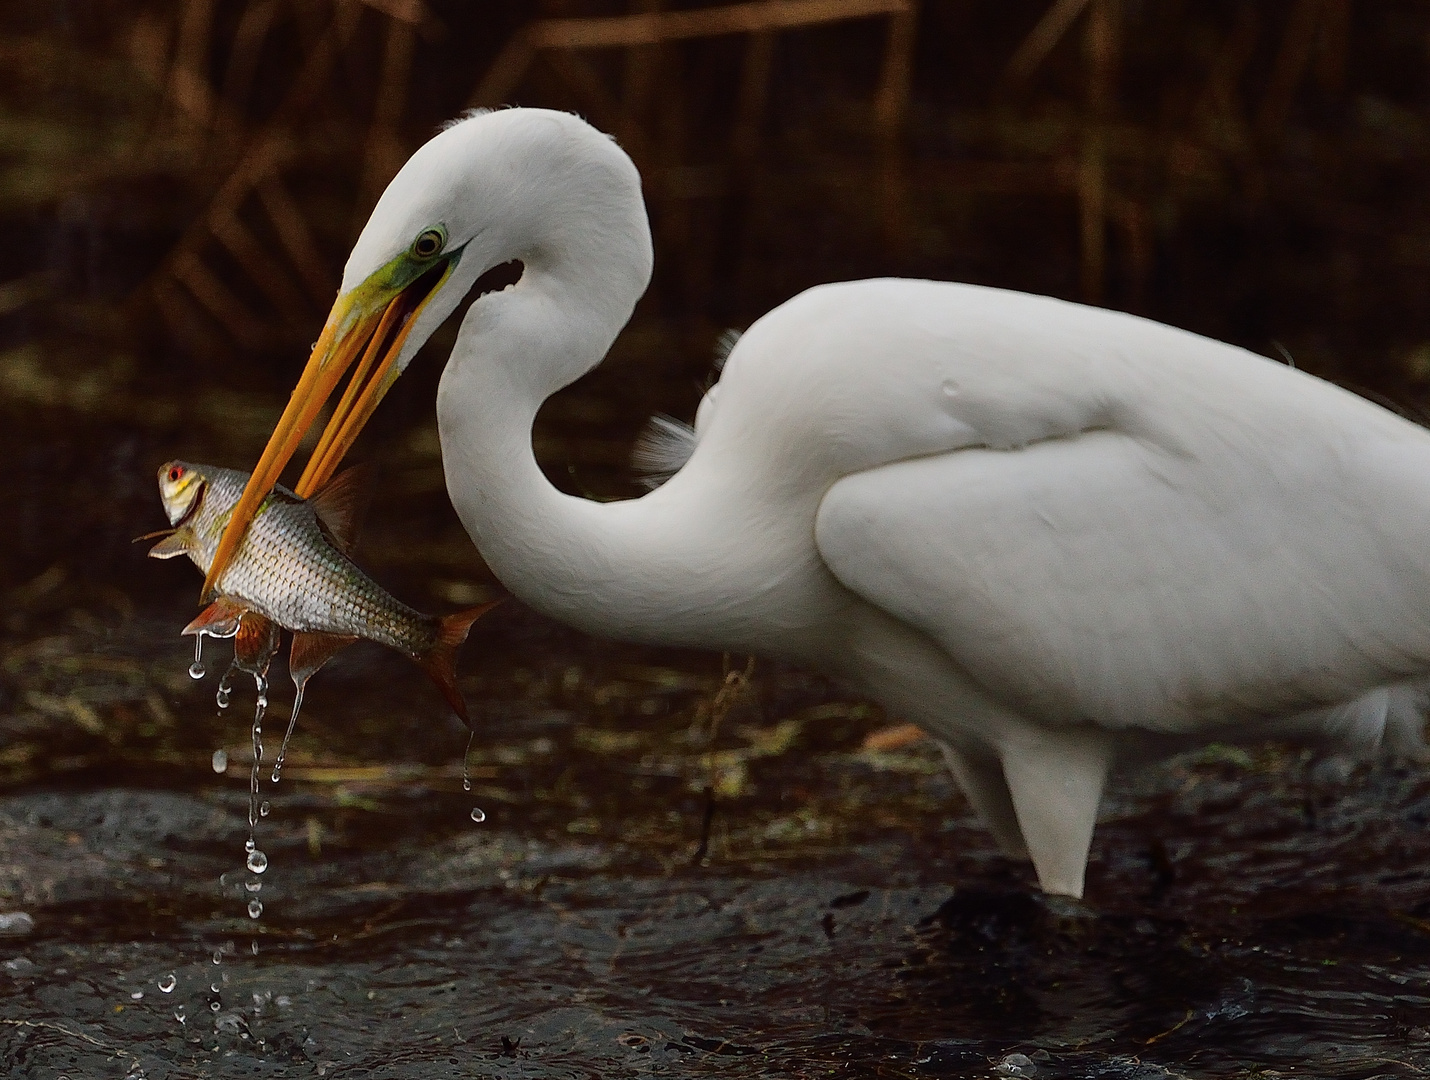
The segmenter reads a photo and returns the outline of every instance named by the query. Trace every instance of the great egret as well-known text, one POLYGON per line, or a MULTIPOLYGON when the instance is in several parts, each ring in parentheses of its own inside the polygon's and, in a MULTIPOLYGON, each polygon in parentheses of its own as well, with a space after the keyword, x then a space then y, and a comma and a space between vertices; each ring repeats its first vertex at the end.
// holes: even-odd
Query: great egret
POLYGON ((1101 789, 1115 758, 1169 752, 1210 740, 1319 739, 1425 757, 1419 714, 1430 669, 1430 433, 1331 384, 1240 349, 1133 316, 1020 293, 967 285, 890 279, 823 285, 797 296, 756 322, 732 349, 688 460, 667 483, 639 499, 605 504, 565 495, 547 483, 532 454, 531 424, 543 400, 599 363, 648 284, 652 247, 637 169, 611 139, 574 116, 534 108, 474 114, 445 128, 414 154, 383 193, 349 258, 334 309, 228 529, 205 587, 217 584, 255 509, 355 360, 358 364, 298 485, 301 495, 316 491, 332 473, 385 391, 486 270, 519 259, 520 281, 472 302, 441 380, 437 405, 448 493, 483 557, 505 586, 535 609, 596 635, 776 656, 837 676, 938 737, 961 787, 1007 853, 1031 857, 1043 889, 1079 897, 1101 789))

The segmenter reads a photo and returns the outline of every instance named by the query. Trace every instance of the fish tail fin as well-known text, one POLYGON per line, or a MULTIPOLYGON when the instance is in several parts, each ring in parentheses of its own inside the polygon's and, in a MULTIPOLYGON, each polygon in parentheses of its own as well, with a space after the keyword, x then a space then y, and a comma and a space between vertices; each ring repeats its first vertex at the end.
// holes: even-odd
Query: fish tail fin
POLYGON ((427 652, 414 658, 433 681, 449 704, 467 727, 471 728, 471 720, 463 698, 456 684, 456 661, 457 651, 467 638, 471 625, 482 615, 501 601, 493 601, 440 618, 436 642, 427 652))

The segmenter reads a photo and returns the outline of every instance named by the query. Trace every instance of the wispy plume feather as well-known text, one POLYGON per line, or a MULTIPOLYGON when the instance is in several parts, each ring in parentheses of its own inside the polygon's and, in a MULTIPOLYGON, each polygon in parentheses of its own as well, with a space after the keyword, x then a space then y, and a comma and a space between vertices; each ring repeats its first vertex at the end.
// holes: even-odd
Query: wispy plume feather
POLYGON ((657 415, 652 417, 637 439, 632 452, 632 466, 639 475, 637 481, 652 491, 660 486, 683 467, 693 453, 697 443, 697 436, 693 427, 665 415, 657 415))

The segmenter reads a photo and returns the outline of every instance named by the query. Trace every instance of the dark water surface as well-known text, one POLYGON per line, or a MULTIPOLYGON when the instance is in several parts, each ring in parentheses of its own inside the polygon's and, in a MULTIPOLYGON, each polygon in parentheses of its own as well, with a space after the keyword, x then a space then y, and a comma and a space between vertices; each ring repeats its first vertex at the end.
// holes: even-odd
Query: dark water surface
MULTIPOLYGON (((0 897, 34 919, 0 940, 0 1056, 7 1075, 506 1077, 671 1075, 1160 1077, 1165 1076, 1415 1076, 1430 1065, 1430 783, 1408 767, 1216 748, 1121 781, 1104 809, 1084 905, 1039 896, 1027 869, 998 857, 925 743, 885 752, 860 747, 878 718, 819 679, 757 667, 752 698, 732 711, 712 753, 700 717, 721 678, 711 660, 598 646, 541 629, 518 613, 490 626, 466 690, 483 705, 470 794, 460 788, 458 727, 429 720, 399 751, 365 763, 312 752, 323 731, 413 699, 439 717, 434 695, 383 653, 342 658, 314 684, 312 727, 298 741, 256 834, 271 863, 261 879, 262 918, 246 916, 242 846, 247 830, 246 691, 220 721, 204 684, 187 679, 185 643, 158 637, 109 642, 85 663, 171 681, 166 705, 216 734, 158 765, 76 754, 68 778, 17 786, 0 799, 0 897), (545 634, 546 676, 511 669, 498 641, 545 634), (694 861, 709 782, 718 790, 706 857, 694 861), (216 776, 209 757, 223 746, 229 771, 216 776)), ((70 701, 98 697, 94 675, 70 682, 70 701)), ((282 728, 281 678, 266 731, 282 728)))

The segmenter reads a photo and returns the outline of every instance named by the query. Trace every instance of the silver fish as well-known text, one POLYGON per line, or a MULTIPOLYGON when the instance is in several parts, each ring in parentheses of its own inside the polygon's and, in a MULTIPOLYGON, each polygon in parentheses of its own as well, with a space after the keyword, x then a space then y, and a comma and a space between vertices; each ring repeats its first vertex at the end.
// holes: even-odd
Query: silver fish
MULTIPOLYGON (((289 667, 300 694, 308 678, 342 648, 360 638, 378 642, 411 658, 431 677, 454 710, 470 727, 468 712, 455 682, 455 657, 473 622, 495 604, 488 603, 443 617, 429 616, 399 601, 369 577, 346 555, 353 541, 358 472, 350 469, 306 501, 280 485, 264 500, 235 557, 217 583, 217 598, 183 632, 236 638, 235 656, 243 669, 262 673, 278 645, 279 627, 293 633, 289 667)), ((160 495, 172 529, 148 554, 159 559, 187 555, 201 572, 208 573, 221 536, 250 475, 240 471, 171 460, 158 471, 160 495)))

